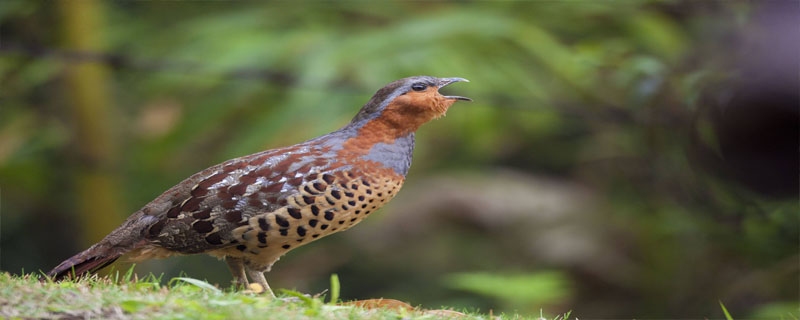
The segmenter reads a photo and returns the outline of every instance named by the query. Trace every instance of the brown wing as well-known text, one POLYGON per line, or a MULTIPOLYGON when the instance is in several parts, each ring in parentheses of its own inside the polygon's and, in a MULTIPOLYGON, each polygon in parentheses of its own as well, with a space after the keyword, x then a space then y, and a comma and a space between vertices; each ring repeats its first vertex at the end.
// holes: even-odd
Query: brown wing
POLYGON ((287 205, 287 199, 299 193, 298 189, 304 182, 316 179, 319 172, 335 170, 343 165, 331 157, 330 148, 312 144, 301 144, 295 146, 267 151, 231 160, 203 171, 181 183, 175 188, 182 188, 183 192, 166 191, 165 195, 175 192, 168 206, 162 205, 164 213, 158 215, 159 221, 151 226, 146 232, 146 238, 154 244, 167 249, 184 253, 197 253, 233 245, 237 243, 231 232, 236 227, 247 225, 250 217, 274 211, 287 205))

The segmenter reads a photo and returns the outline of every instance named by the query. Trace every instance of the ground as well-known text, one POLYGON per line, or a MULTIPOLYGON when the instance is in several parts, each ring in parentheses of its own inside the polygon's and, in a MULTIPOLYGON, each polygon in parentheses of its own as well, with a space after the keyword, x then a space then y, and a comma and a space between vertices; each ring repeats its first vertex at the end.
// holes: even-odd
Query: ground
MULTIPOLYGON (((330 291, 316 297, 308 297, 292 291, 284 291, 279 294, 279 299, 273 299, 250 290, 237 291, 232 288, 220 289, 203 281, 190 278, 174 278, 165 285, 154 275, 139 280, 135 275, 118 273, 113 276, 85 278, 75 282, 69 281, 60 282, 40 281, 37 275, 19 276, 0 272, 0 317, 7 319, 24 318, 57 318, 150 319, 448 319, 523 319, 527 317, 516 315, 502 315, 467 313, 444 309, 440 310, 421 310, 393 300, 371 300, 365 304, 357 305, 352 302, 336 303, 324 302, 338 300, 338 280, 333 276, 330 291)), ((570 317, 562 315, 555 320, 570 317)))

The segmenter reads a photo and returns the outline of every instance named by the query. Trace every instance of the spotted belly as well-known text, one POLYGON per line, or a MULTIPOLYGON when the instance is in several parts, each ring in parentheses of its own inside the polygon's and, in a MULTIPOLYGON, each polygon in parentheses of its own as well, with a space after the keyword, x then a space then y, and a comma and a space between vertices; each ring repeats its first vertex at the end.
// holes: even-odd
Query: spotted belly
POLYGON ((346 230, 355 225, 388 202, 396 195, 403 183, 403 177, 388 169, 378 169, 370 172, 358 171, 338 171, 334 173, 318 174, 316 179, 306 182, 298 188, 296 193, 287 198, 287 205, 276 210, 250 217, 247 224, 231 231, 236 245, 208 252, 216 256, 242 257, 252 267, 267 270, 281 256, 292 249, 334 233, 346 230))

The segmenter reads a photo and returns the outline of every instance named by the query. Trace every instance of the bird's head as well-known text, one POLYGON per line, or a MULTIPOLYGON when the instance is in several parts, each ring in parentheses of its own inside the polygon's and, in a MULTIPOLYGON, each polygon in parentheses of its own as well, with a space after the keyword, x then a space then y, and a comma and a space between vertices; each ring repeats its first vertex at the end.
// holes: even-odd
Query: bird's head
POLYGON ((469 82, 462 78, 440 78, 428 76, 415 76, 401 79, 390 83, 376 92, 370 100, 362 108, 350 124, 359 126, 371 121, 379 121, 390 127, 400 129, 405 132, 413 132, 422 124, 445 114, 449 107, 458 100, 472 101, 468 98, 459 96, 444 96, 437 90, 454 82, 469 82))

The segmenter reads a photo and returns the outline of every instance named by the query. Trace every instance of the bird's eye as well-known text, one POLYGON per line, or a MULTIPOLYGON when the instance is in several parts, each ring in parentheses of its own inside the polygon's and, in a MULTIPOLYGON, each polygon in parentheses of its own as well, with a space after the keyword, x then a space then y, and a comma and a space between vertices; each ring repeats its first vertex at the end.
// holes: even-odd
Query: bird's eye
POLYGON ((423 91, 428 87, 424 84, 420 83, 416 83, 411 86, 411 88, 415 91, 423 91))

